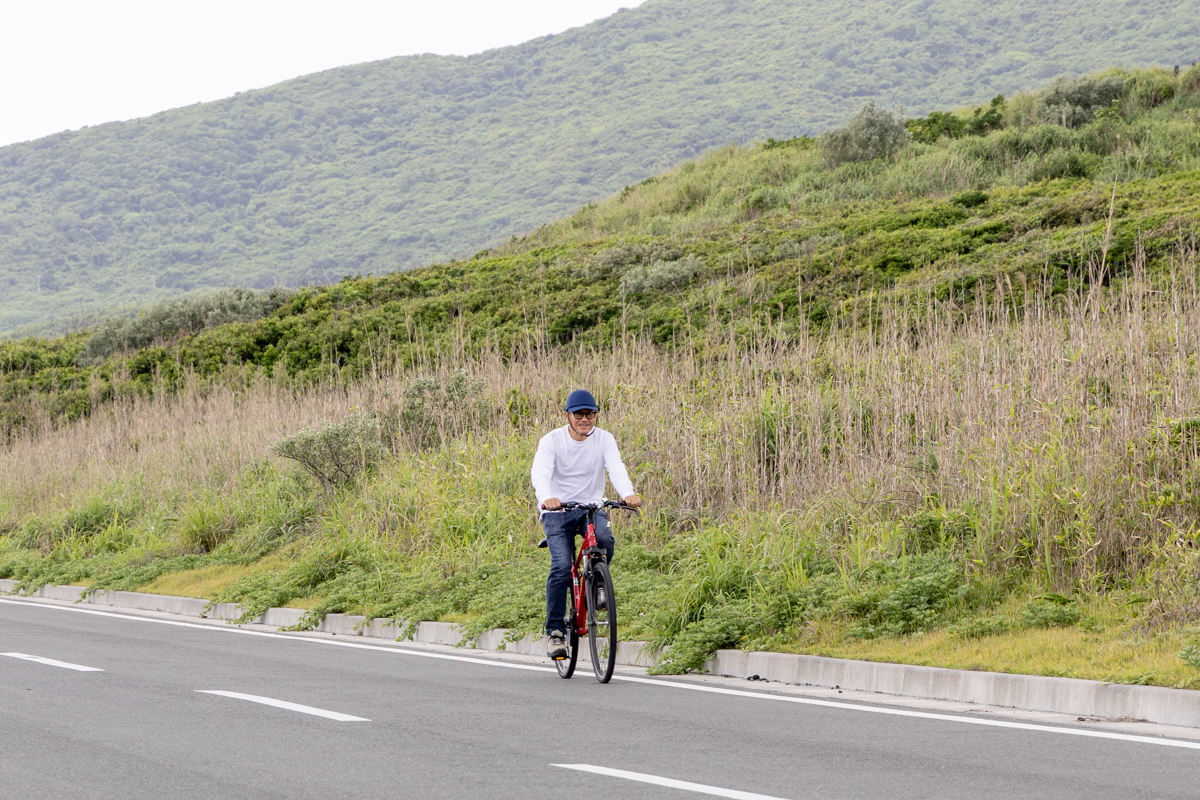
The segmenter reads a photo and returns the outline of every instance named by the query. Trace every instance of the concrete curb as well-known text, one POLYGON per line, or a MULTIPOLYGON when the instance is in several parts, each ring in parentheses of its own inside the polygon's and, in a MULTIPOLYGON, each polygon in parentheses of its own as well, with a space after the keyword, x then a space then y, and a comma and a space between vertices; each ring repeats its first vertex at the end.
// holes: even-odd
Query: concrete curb
MULTIPOLYGON (((704 666, 712 674, 738 678, 752 677, 777 682, 1058 713, 1098 719, 1127 720, 1200 728, 1200 691, 1103 683, 1098 681, 948 669, 779 653, 720 650, 704 666)), ((202 599, 114 591, 94 592, 81 601, 82 586, 45 586, 28 596, 46 599, 225 620, 236 620, 242 613, 238 604, 218 604, 212 607, 202 599)), ((327 614, 317 630, 325 633, 396 640, 411 623, 352 615, 327 614)), ((545 639, 528 636, 508 642, 508 629, 495 629, 482 634, 473 645, 474 649, 540 656, 545 653, 545 639)), ((412 638, 416 642, 455 646, 462 645, 462 627, 454 623, 418 622, 412 638)), ((620 642, 616 661, 618 665, 652 667, 658 656, 646 642, 620 642)), ((278 627, 294 626, 305 613, 302 609, 270 608, 253 622, 278 627)), ((0 578, 0 594, 13 594, 17 582, 0 578)), ((579 659, 589 660, 584 648, 579 659)))
MULTIPOLYGON (((194 617, 230 621, 240 618, 243 612, 240 604, 226 603, 210 605, 208 600, 122 591, 97 591, 83 596, 85 587, 53 585, 43 587, 27 596, 31 597, 98 606, 170 613, 194 617)), ((325 633, 396 640, 404 634, 409 623, 379 618, 369 619, 357 615, 327 614, 315 630, 325 633)), ((545 655, 547 643, 545 637, 527 636, 515 641, 507 641, 510 631, 506 629, 494 629, 481 634, 472 647, 479 650, 511 652, 524 655, 545 655)), ((462 625, 442 622, 418 622, 411 640, 419 643, 458 646, 463 644, 462 625)), ((619 665, 649 667, 657 661, 655 654, 646 642, 620 642, 616 660, 619 665)), ((286 608, 271 608, 250 622, 282 628, 296 625, 306 612, 302 609, 286 608)), ((13 594, 18 581, 0 578, 0 594, 13 594)), ((591 661, 584 648, 580 655, 580 661, 591 661)))
POLYGON ((1089 718, 1140 721, 1200 728, 1200 692, 1160 687, 1111 684, 1090 680, 1022 675, 873 662, 790 654, 720 650, 705 665, 710 673, 740 677, 758 675, 761 679, 796 684, 828 687, 1075 715, 1089 718))

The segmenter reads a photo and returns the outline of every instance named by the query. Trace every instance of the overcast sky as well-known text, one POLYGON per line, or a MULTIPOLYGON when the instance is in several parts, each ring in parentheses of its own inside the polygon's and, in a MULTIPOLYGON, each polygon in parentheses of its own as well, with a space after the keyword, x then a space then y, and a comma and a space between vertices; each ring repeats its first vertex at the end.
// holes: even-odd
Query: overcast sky
POLYGON ((336 3, 307 0, 0 0, 0 145, 33 139, 68 129, 149 115, 162 110, 223 97, 338 66, 418 53, 467 55, 583 25, 645 0, 340 0, 336 3))

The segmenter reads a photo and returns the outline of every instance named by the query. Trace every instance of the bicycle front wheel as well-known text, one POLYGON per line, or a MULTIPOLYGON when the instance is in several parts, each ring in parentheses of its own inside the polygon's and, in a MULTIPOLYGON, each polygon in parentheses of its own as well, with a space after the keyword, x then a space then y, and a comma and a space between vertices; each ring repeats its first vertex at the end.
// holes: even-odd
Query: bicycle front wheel
POLYGON ((612 676, 616 659, 618 642, 616 604, 611 577, 607 564, 598 560, 593 566, 591 579, 588 584, 588 632, 591 660, 597 680, 602 683, 608 683, 612 676))
POLYGON ((579 635, 574 608, 572 607, 567 619, 568 629, 567 639, 568 655, 566 659, 555 660, 555 666, 560 677, 566 679, 571 678, 575 669, 579 653, 579 635))
POLYGON ((575 626, 575 620, 571 620, 571 632, 566 635, 566 657, 554 662, 554 668, 558 669, 558 678, 568 678, 575 673, 575 662, 580 660, 580 633, 575 626))

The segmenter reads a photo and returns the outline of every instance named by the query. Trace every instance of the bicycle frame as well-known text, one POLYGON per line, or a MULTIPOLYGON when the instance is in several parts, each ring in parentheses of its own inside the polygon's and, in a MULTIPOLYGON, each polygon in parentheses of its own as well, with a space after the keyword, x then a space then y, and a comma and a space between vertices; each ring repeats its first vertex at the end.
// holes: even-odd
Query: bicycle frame
POLYGON ((595 533, 595 516, 599 508, 588 508, 586 529, 578 552, 572 566, 572 599, 575 611, 575 629, 581 638, 587 636, 588 615, 586 597, 586 583, 590 576, 590 564, 593 559, 605 557, 599 547, 595 533), (588 556, 588 564, 584 564, 584 557, 588 556))

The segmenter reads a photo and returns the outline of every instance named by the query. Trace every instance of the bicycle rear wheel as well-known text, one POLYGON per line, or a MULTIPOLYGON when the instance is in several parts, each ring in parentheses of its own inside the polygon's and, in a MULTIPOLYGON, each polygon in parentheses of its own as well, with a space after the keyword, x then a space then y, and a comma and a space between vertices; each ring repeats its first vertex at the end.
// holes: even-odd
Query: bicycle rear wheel
POLYGON ((601 683, 609 683, 614 669, 618 644, 616 604, 611 577, 607 564, 598 560, 593 566, 591 580, 587 583, 588 598, 588 633, 591 659, 596 678, 601 683), (604 608, 599 608, 601 596, 604 600, 604 608))
POLYGON ((568 679, 572 677, 576 666, 579 652, 579 636, 573 604, 567 619, 568 628, 567 641, 568 654, 567 658, 554 661, 558 673, 561 678, 568 679))

